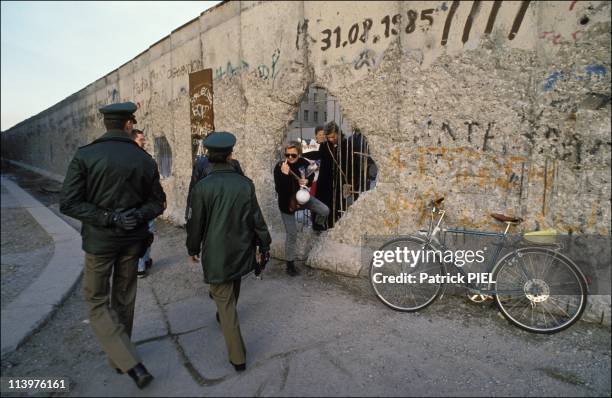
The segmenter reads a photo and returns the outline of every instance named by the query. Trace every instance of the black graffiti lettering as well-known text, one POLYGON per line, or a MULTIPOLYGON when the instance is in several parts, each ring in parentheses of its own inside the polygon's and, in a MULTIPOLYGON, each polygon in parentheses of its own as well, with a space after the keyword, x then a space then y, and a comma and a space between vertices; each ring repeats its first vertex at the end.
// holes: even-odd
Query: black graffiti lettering
POLYGON ((324 51, 330 48, 331 46, 331 37, 332 33, 330 29, 326 29, 320 33, 328 35, 327 36, 327 37, 322 39, 321 41, 326 44, 324 45, 326 46, 321 47, 321 50, 324 51))
POLYGON ((466 21, 462 37, 462 43, 466 43, 467 42, 469 38, 469 34, 472 26, 473 21, 478 13, 478 12, 480 8, 480 1, 477 0, 473 2, 472 7, 466 21))
POLYGON ((447 122, 443 122, 442 125, 442 130, 447 132, 451 137, 455 142, 456 138, 456 137, 450 126, 451 125, 447 122))
MULTIPOLYGON (((393 16, 392 21, 393 25, 400 25, 401 23, 401 15, 399 14, 397 14, 393 16)), ((400 32, 392 27, 391 32, 394 35, 396 35, 400 32)))
POLYGON ((334 30, 333 32, 336 34, 336 48, 339 48, 341 43, 341 30, 340 26, 337 26, 334 30))
POLYGON ((483 144, 483 149, 482 147, 483 152, 487 150, 488 149, 487 145, 488 143, 494 136, 490 134, 490 133, 495 122, 489 122, 487 126, 487 129, 485 133, 483 144))
POLYGON ((548 139, 550 138, 553 133, 555 136, 555 137, 559 138, 559 130, 553 127, 547 126, 547 130, 545 133, 545 138, 548 139))
POLYGON ((421 11, 421 15, 420 19, 424 21, 428 21, 429 22, 429 26, 432 26, 434 21, 432 16, 430 15, 433 14, 435 10, 432 8, 429 9, 426 9, 421 11))
POLYGON ((408 22, 405 31, 405 33, 409 34, 415 31, 416 27, 416 22, 418 15, 417 11, 412 10, 408 10, 407 13, 408 18, 408 22))
POLYGON ((349 43, 352 44, 356 42, 358 38, 359 30, 359 25, 360 24, 356 23, 352 25, 349 31, 348 36, 349 43))
POLYGON ((464 122, 468 127, 468 134, 467 138, 469 143, 473 142, 472 141, 472 135, 474 126, 479 126, 479 123, 470 121, 471 122, 464 122))
POLYGON ((508 35, 508 39, 513 40, 520 28, 523 19, 530 2, 531 1, 523 1, 518 11, 513 23, 510 34, 508 35))
POLYGON ((454 0, 450 8, 449 12, 447 16, 443 30, 443 34, 441 42, 441 45, 446 45, 452 21, 453 18, 456 11, 459 6, 460 1, 454 0))
POLYGON ((385 38, 387 38, 389 37, 390 23, 390 19, 389 15, 386 15, 381 21, 381 23, 385 24, 385 34, 384 32, 385 38))
POLYGON ((496 18, 498 12, 502 2, 501 0, 495 0, 492 9, 489 16, 485 30, 485 34, 490 34, 492 31, 496 18))
POLYGON ((363 22, 363 33, 359 39, 361 42, 366 43, 368 35, 368 31, 369 32, 373 25, 373 20, 370 18, 366 18, 363 22))
POLYGON ((373 67, 375 63, 374 59, 374 55, 372 51, 370 50, 365 50, 360 53, 358 60, 355 63, 355 69, 358 70, 365 64, 369 67, 373 67))

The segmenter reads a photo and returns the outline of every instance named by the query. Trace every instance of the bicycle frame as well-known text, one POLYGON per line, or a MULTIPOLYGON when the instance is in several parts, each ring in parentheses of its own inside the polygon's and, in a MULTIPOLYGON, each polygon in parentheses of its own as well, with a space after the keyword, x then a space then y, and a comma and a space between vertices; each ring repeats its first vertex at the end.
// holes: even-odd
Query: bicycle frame
MULTIPOLYGON (((437 237, 440 232, 448 232, 471 236, 479 236, 496 237, 500 239, 494 243, 496 249, 493 256, 488 262, 486 269, 488 272, 492 271, 507 240, 507 235, 512 223, 507 223, 505 230, 501 233, 471 230, 448 228, 439 228, 445 215, 445 210, 441 209, 437 209, 434 204, 432 208, 430 221, 425 244, 439 250, 446 250, 449 248, 444 244, 440 243, 437 237), (438 219, 435 223, 435 215, 438 214, 438 219), (431 227, 435 224, 435 227, 431 227)), ((467 282, 462 285, 472 292, 485 295, 488 294, 496 294, 495 286, 484 289, 480 288, 477 283, 471 282, 467 282)), ((443 262, 445 271, 448 272, 448 267, 452 265, 464 276, 468 281, 467 275, 462 266, 458 266, 453 259, 453 262, 443 262)))

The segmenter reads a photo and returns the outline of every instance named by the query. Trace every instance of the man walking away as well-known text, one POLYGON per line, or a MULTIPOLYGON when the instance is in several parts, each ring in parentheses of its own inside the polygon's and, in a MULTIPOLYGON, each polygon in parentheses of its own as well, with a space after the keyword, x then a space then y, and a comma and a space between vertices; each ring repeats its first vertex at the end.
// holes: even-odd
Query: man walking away
POLYGON ((85 268, 83 278, 83 293, 88 308, 90 324, 110 363, 120 373, 127 373, 141 389, 150 383, 153 377, 142 364, 135 346, 130 340, 132 330, 137 283, 137 262, 144 252, 148 233, 148 222, 162 213, 164 208, 165 195, 159 181, 157 163, 131 139, 130 134, 136 121, 133 113, 138 109, 133 102, 108 105, 100 109, 107 131, 103 136, 89 144, 78 149, 68 168, 61 193, 60 212, 82 221, 82 247, 85 252, 85 268), (109 285, 112 276, 112 291, 109 285))
MULTIPOLYGON (((146 277, 148 271, 152 266, 153 261, 150 255, 151 251, 151 245, 153 240, 155 229, 155 220, 150 220, 148 224, 148 229, 150 233, 149 238, 149 242, 152 242, 146 246, 147 248, 143 256, 139 258, 138 262, 138 266, 137 277, 142 278, 146 277)), ((144 150, 146 139, 144 135, 144 131, 137 129, 133 129, 131 135, 133 140, 144 150)), ((166 204, 164 202, 164 209, 166 208, 166 204)))
POLYGON ((241 277, 255 269, 256 263, 256 241, 263 259, 263 266, 269 257, 270 235, 256 198, 255 187, 251 180, 239 173, 229 162, 236 139, 232 133, 216 132, 209 135, 204 142, 208 150, 208 158, 212 166, 212 171, 208 176, 196 184, 192 191, 190 215, 187 224, 187 249, 192 262, 202 262, 205 283, 210 284, 210 292, 217 306, 218 315, 227 348, 229 359, 236 371, 246 370, 246 352, 240 329, 236 307, 237 293, 239 289, 241 277))

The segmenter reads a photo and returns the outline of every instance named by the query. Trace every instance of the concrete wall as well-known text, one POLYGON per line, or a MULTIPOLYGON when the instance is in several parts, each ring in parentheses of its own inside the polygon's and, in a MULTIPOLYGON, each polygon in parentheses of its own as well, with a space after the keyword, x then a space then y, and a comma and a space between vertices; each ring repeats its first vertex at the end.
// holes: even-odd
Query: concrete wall
POLYGON ((402 2, 241 2, 225 2, 175 31, 126 64, 45 111, 2 133, 2 156, 62 176, 75 150, 104 132, 97 108, 111 102, 132 100, 139 105, 138 119, 149 140, 147 148, 152 154, 154 137, 166 136, 173 152, 172 175, 162 180, 169 201, 165 217, 182 224, 191 163, 188 72, 213 68, 215 126, 237 134, 236 156, 257 186, 259 201, 275 237, 274 253, 282 257, 283 231, 273 189, 273 150, 277 147, 309 83, 321 85, 340 101, 344 115, 367 135, 379 172, 377 187, 361 196, 325 239, 315 240, 308 260, 311 265, 353 275, 360 271, 359 248, 363 235, 406 234, 424 226, 424 204, 434 195, 447 197, 448 223, 484 229, 499 228, 487 215, 491 212, 511 213, 526 218, 525 229, 551 226, 568 233, 610 235, 610 3, 605 1, 557 2, 458 2, 424 1, 402 2))

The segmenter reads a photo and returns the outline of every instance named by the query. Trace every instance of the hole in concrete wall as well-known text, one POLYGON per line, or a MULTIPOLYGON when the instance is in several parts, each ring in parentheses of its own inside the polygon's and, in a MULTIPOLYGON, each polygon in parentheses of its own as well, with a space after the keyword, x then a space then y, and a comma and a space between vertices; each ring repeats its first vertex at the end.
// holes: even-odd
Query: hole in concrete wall
POLYGON ((171 175, 172 165, 172 151, 170 146, 165 136, 155 137, 154 150, 155 156, 158 166, 160 175, 163 177, 168 177, 171 175))
MULTIPOLYGON (((284 141, 301 141, 304 157, 314 160, 320 167, 316 177, 316 184, 311 190, 311 194, 328 206, 330 210, 327 225, 329 229, 341 218, 362 193, 375 187, 377 174, 377 167, 371 156, 367 139, 358 128, 350 121, 343 117, 339 100, 328 93, 325 88, 312 84, 308 88, 299 106, 296 110, 285 134, 284 141), (318 142, 315 134, 317 127, 326 125, 334 121, 339 128, 341 134, 337 137, 336 146, 329 146, 325 137, 322 142, 318 142)), ((307 209, 296 212, 297 221, 304 225, 311 225, 313 220, 307 209)), ((279 152, 279 161, 284 160, 283 153, 279 152)))
POLYGON ((581 25, 585 25, 590 21, 588 17, 587 16, 583 16, 580 20, 579 22, 581 25))

